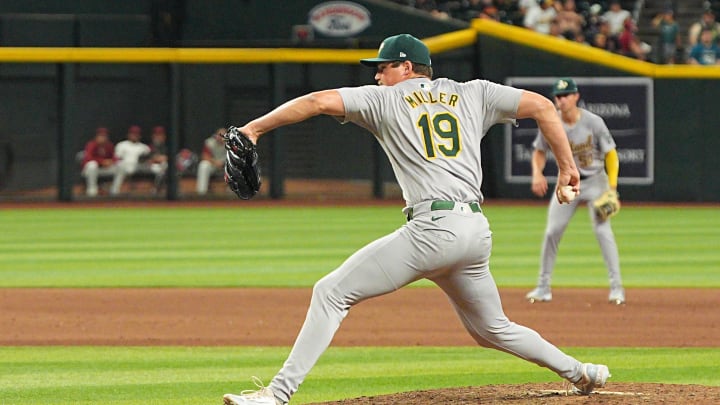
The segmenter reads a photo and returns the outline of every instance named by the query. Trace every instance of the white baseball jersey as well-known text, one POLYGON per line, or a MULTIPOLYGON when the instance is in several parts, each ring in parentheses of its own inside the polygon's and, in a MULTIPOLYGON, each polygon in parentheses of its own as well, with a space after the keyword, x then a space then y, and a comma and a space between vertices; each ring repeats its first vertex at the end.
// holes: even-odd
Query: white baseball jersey
POLYGON ((141 142, 133 142, 129 140, 125 140, 120 142, 119 142, 115 148, 115 155, 119 160, 119 164, 124 167, 130 174, 136 170, 141 157, 148 154, 152 151, 149 146, 141 142))
POLYGON ((408 206, 430 200, 444 200, 465 202, 482 201, 481 191, 482 175, 480 145, 482 139, 490 127, 498 123, 514 121, 522 91, 514 88, 482 80, 477 80, 461 83, 448 79, 437 79, 417 78, 404 81, 393 86, 366 86, 338 89, 344 101, 346 114, 344 122, 353 122, 367 129, 375 135, 388 156, 408 206))

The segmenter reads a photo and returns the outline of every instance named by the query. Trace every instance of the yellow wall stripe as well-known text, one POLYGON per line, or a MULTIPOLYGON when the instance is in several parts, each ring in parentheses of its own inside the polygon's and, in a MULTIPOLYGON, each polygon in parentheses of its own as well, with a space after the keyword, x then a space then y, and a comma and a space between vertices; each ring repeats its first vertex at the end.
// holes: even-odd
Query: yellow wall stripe
POLYGON ((358 63, 359 59, 376 56, 377 50, 350 50, 275 48, 240 48, 236 49, 226 48, 84 48, 8 47, 0 49, 0 62, 31 63, 177 63, 333 63, 358 63))
POLYGON ((539 34, 527 29, 484 19, 477 19, 472 22, 472 26, 478 33, 556 54, 569 58, 586 62, 605 66, 637 75, 658 78, 720 78, 720 66, 672 65, 658 65, 607 52, 600 49, 566 40, 556 38, 543 34, 539 34))
MULTIPOLYGON (((58 47, 0 47, 0 63, 178 63, 195 64, 248 63, 307 63, 356 64, 360 59, 376 56, 377 50, 270 48, 80 48, 58 47)), ((666 65, 658 65, 611 53, 589 46, 533 32, 527 29, 489 20, 479 19, 473 21, 470 28, 423 39, 434 55, 475 44, 478 33, 582 61, 605 66, 632 74, 656 78, 667 78, 686 79, 690 78, 713 79, 720 78, 720 66, 666 65)))

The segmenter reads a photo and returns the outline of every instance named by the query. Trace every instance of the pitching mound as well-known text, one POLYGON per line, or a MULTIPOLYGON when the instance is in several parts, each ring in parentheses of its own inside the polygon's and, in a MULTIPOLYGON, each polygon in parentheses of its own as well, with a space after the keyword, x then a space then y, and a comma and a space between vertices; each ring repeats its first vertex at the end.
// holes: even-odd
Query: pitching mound
POLYGON ((650 404, 667 403, 672 404, 687 403, 710 404, 720 403, 720 387, 710 387, 695 385, 678 385, 642 383, 632 384, 609 382, 606 387, 588 396, 575 395, 564 390, 561 383, 510 385, 496 385, 408 392, 381 396, 355 398, 341 401, 323 402, 323 405, 351 405, 363 404, 382 405, 411 404, 415 405, 432 404, 472 405, 481 404, 604 404, 650 404))

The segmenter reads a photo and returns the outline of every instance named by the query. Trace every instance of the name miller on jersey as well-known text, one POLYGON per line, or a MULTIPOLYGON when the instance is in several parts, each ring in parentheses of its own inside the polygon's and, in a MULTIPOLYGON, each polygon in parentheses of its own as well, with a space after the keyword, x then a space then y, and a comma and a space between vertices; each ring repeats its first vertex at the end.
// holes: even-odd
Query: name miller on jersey
POLYGON ((426 92, 416 91, 409 95, 405 95, 404 98, 411 108, 415 108, 424 103, 431 104, 439 103, 448 105, 452 107, 456 107, 456 105, 459 100, 459 94, 452 94, 448 95, 447 93, 441 92, 434 94, 428 91, 426 92))

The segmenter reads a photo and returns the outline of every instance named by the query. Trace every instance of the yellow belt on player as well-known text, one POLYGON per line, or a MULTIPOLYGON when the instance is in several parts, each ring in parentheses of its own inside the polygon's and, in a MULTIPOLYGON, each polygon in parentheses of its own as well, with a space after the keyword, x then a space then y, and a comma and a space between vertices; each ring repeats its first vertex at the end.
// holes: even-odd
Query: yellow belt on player
MULTIPOLYGON (((456 208, 456 205, 465 205, 474 213, 481 213, 482 211, 478 202, 463 203, 451 201, 437 200, 431 202, 429 207, 429 211, 448 210, 452 210, 456 208)), ((409 222, 417 212, 413 207, 409 207, 406 212, 406 217, 409 222)))

